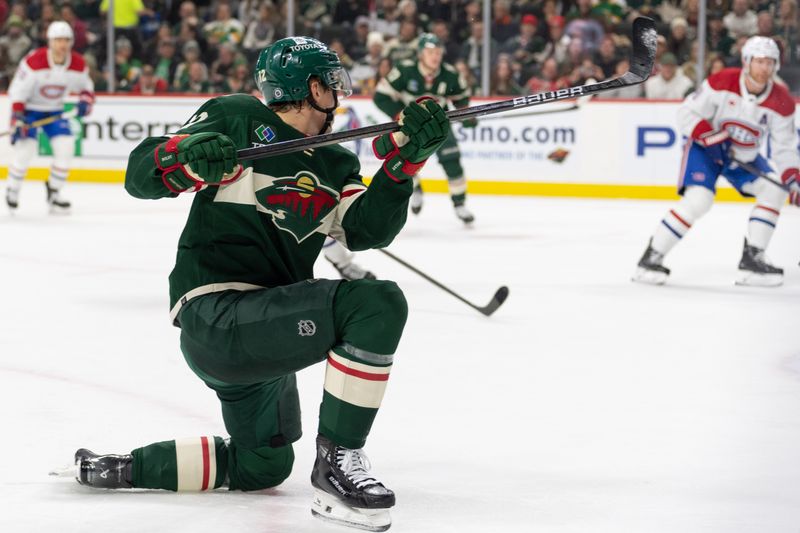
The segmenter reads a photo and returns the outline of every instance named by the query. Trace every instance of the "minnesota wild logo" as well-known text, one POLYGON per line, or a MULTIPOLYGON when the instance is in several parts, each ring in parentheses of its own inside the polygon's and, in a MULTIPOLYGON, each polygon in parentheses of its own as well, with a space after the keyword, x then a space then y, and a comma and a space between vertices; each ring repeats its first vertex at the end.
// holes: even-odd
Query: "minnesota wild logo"
POLYGON ((315 175, 306 171, 301 171, 293 177, 277 178, 268 186, 257 191, 256 196, 257 201, 272 217, 273 223, 280 229, 288 232, 294 236, 298 243, 303 241, 321 227, 324 219, 338 204, 339 194, 334 190, 322 185, 315 175))

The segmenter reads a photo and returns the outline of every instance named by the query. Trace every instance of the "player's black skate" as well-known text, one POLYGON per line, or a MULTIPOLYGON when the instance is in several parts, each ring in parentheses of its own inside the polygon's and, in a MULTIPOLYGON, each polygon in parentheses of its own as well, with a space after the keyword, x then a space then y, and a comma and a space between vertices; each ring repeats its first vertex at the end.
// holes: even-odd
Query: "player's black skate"
POLYGON ((132 455, 98 455, 87 449, 80 449, 75 452, 76 478, 79 484, 90 486, 94 488, 115 489, 133 488, 132 481, 132 455))
POLYGON ((395 505, 395 494, 369 474, 370 464, 362 449, 348 449, 335 445, 325 437, 317 435, 317 455, 311 478, 315 491, 312 507, 312 514, 322 519, 370 531, 385 531, 390 527, 391 521, 388 509, 395 505))
POLYGON ((464 204, 456 205, 455 204, 454 208, 456 216, 463 222, 466 224, 470 224, 474 222, 474 215, 468 210, 464 204))
POLYGON ((738 285, 762 286, 778 286, 782 284, 783 280, 783 269, 770 264, 766 258, 764 250, 756 247, 749 244, 745 237, 743 251, 739 266, 739 277, 736 282, 738 285))
POLYGON ((648 242, 648 246, 638 264, 637 269, 631 281, 660 285, 665 282, 670 273, 670 269, 663 266, 662 262, 665 255, 657 251, 652 246, 652 239, 648 242))
POLYGON ((361 279, 376 279, 375 274, 360 267, 351 260, 345 264, 338 264, 326 257, 326 258, 334 267, 343 279, 349 280, 351 281, 361 279))
POLYGON ((411 198, 410 199, 410 207, 411 211, 414 215, 418 215, 421 211, 423 204, 423 192, 420 186, 415 186, 413 189, 411 198))
POLYGON ((6 195, 5 197, 8 208, 13 211, 17 209, 19 205, 19 190, 13 190, 9 188, 6 191, 6 195))
POLYGON ((68 213, 71 207, 71 203, 62 196, 60 190, 57 190, 50 186, 49 182, 45 182, 47 193, 47 201, 50 206, 51 213, 68 213))

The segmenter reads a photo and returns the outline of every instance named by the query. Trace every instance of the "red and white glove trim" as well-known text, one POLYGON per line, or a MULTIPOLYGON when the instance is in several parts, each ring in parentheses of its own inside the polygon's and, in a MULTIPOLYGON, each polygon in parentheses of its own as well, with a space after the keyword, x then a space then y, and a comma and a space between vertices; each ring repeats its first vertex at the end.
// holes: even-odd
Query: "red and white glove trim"
POLYGON ((691 134, 692 139, 696 140, 700 144, 705 147, 709 147, 723 142, 729 139, 731 134, 726 130, 714 130, 711 124, 706 120, 701 120, 695 127, 691 134))
POLYGON ((784 184, 788 186, 800 186, 800 170, 796 168, 790 168, 785 170, 781 176, 781 179, 784 184))

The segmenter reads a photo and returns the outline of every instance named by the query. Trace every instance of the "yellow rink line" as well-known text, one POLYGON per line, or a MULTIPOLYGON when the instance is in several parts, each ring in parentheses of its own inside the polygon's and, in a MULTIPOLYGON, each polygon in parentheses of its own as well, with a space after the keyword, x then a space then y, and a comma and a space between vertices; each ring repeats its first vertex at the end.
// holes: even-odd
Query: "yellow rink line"
MULTIPOLYGON (((561 197, 651 199, 669 200, 678 198, 675 186, 597 184, 575 183, 529 182, 512 182, 469 180, 468 191, 473 194, 561 197)), ((75 182, 108 183, 122 183, 124 179, 124 170, 72 169, 69 175, 69 180, 75 182)), ((447 193, 446 180, 421 180, 425 192, 447 193)), ((722 188, 717 191, 716 199, 720 201, 749 201, 740 196, 734 189, 722 188)), ((47 168, 31 168, 26 179, 44 181, 49 173, 47 168)), ((5 178, 7 174, 7 167, 0 167, 0 178, 5 178)))

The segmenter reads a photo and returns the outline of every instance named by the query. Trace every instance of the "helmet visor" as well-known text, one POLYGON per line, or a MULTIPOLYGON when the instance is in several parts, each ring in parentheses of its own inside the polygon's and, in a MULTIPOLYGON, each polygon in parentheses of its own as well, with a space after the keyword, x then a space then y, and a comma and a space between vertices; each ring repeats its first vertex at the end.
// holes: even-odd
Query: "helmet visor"
POLYGON ((342 66, 334 69, 328 70, 323 75, 325 85, 331 89, 340 93, 343 98, 352 95, 352 83, 348 73, 342 66))

